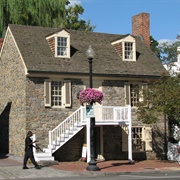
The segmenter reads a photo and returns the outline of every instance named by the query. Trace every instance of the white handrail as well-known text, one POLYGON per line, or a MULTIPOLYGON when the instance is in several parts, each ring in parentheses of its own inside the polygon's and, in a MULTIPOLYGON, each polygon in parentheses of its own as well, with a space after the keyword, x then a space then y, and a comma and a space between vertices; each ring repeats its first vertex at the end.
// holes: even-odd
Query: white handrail
POLYGON ((85 107, 82 107, 82 106, 74 112, 62 122, 55 128, 51 131, 50 130, 49 139, 49 143, 50 147, 52 146, 54 141, 57 141, 57 138, 61 139, 64 138, 65 135, 67 130, 69 130, 71 126, 72 128, 76 125, 80 124, 83 119, 83 117, 85 121, 85 107), (84 113, 84 116, 83 115, 84 113))

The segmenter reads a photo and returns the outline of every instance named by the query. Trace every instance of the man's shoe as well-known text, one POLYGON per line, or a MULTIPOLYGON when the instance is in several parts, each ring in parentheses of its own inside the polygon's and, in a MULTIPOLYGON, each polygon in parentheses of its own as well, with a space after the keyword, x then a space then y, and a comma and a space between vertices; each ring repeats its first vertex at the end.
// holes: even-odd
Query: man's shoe
POLYGON ((26 166, 23 166, 23 169, 30 169, 26 166))
POLYGON ((36 169, 41 169, 41 166, 37 165, 39 166, 35 166, 36 169))

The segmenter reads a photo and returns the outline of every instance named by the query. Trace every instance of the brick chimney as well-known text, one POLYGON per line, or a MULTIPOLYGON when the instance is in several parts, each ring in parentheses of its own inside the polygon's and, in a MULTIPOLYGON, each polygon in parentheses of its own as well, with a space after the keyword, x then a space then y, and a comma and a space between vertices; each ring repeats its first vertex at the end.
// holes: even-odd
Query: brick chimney
POLYGON ((3 43, 3 38, 0 38, 0 51, 3 43))
POLYGON ((149 13, 141 13, 132 17, 132 35, 137 36, 141 36, 149 47, 150 45, 150 17, 149 13))

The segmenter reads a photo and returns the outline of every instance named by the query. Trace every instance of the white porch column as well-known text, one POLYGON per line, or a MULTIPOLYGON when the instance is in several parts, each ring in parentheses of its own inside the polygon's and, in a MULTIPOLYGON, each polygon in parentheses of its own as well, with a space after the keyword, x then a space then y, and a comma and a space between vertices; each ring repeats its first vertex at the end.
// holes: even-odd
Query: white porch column
POLYGON ((132 126, 131 111, 131 107, 129 104, 128 111, 128 119, 129 123, 128 128, 128 161, 131 162, 132 162, 132 126))
POLYGON ((87 132, 86 136, 87 140, 86 139, 87 143, 87 164, 90 160, 90 153, 91 155, 90 150, 90 118, 86 118, 86 134, 87 132))

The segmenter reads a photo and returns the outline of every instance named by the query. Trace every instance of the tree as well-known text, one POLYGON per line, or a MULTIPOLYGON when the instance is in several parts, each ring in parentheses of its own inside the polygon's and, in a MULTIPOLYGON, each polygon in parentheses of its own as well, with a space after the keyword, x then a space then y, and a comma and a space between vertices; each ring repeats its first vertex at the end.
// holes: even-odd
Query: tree
MULTIPOLYGON (((158 121, 159 119, 158 117, 160 112, 161 113, 167 115, 168 121, 178 121, 180 124, 180 98, 179 94, 180 90, 180 76, 177 76, 169 77, 165 75, 161 75, 163 76, 158 80, 149 84, 149 85, 148 89, 144 92, 144 96, 145 100, 144 102, 139 103, 139 115, 138 119, 143 121, 145 123, 154 123, 158 121)), ((159 53, 159 57, 163 63, 168 62, 172 62, 177 61, 177 47, 180 46, 180 41, 175 41, 177 42, 171 43, 165 42, 160 44, 155 40, 151 37, 151 47, 152 51, 159 53)))
MULTIPOLYGON (((151 49, 162 62, 163 64, 165 63, 176 62, 178 53, 177 51, 177 47, 180 46, 180 41, 171 42, 167 41, 163 42, 164 43, 160 43, 157 41, 151 36, 150 35, 151 44, 150 42, 150 47, 151 49)), ((177 39, 180 39, 179 37, 180 37, 178 34, 177 39)))
POLYGON ((66 18, 67 20, 65 26, 68 29, 84 30, 89 31, 93 31, 95 27, 96 26, 90 26, 90 20, 87 21, 87 22, 83 20, 79 20, 79 15, 82 15, 84 11, 84 10, 81 5, 76 4, 73 8, 73 6, 70 6, 67 10, 67 14, 66 18))
POLYGON ((144 99, 145 101, 139 104, 139 108, 138 119, 144 123, 149 124, 155 123, 160 120, 164 119, 164 145, 165 159, 167 159, 167 121, 168 123, 168 131, 169 133, 168 138, 171 143, 176 143, 180 140, 175 138, 175 134, 176 133, 174 133, 176 129, 180 130, 180 98, 179 94, 180 90, 180 77, 176 76, 170 77, 165 77, 165 76, 150 85, 149 86, 148 90, 147 90, 143 93, 144 95, 144 99))
POLYGON ((1 0, 0 3, 0 37, 3 37, 7 28, 8 24, 14 24, 31 25, 35 26, 54 27, 56 28, 59 27, 77 30, 92 31, 94 30, 95 26, 91 26, 90 24, 90 20, 86 21, 79 19, 79 15, 81 15, 84 11, 84 10, 81 6, 77 4, 74 6, 69 6, 69 3, 70 4, 68 0, 1 0))
MULTIPOLYGON (((167 159, 167 121, 168 123, 168 128, 169 134, 168 141, 172 143, 176 143, 180 140, 180 136, 177 136, 177 132, 180 132, 180 98, 179 94, 180 90, 180 75, 172 73, 172 77, 162 76, 162 78, 155 82, 150 85, 148 89, 144 92, 144 96, 145 100, 144 103, 139 103, 139 109, 138 120, 148 124, 155 123, 160 119, 162 120, 162 117, 164 117, 164 145, 165 159, 167 159)), ((180 46, 180 40, 173 43, 166 42, 162 43, 159 43, 151 37, 151 50, 156 53, 157 57, 164 63, 169 63, 170 72, 171 70, 171 65, 173 66, 175 61, 177 61, 177 56, 178 54, 177 47, 180 46)), ((180 39, 178 35, 177 39, 180 39)))
POLYGON ((144 94, 144 98, 145 100, 139 104, 139 115, 138 119, 148 124, 157 122, 158 120, 159 113, 161 113, 166 114, 169 121, 174 120, 175 120, 180 122, 180 98, 179 94, 180 90, 180 77, 169 77, 163 76, 163 77, 155 82, 149 85, 149 86, 148 90, 145 90, 144 94))
POLYGON ((160 49, 158 47, 159 44, 158 41, 156 41, 151 35, 150 38, 150 49, 155 53, 158 58, 160 58, 160 49))
POLYGON ((180 41, 176 41, 172 43, 168 42, 166 42, 159 44, 158 49, 159 47, 160 54, 160 58, 163 64, 164 63, 176 62, 177 60, 178 51, 177 53, 177 47, 180 46, 180 41))

